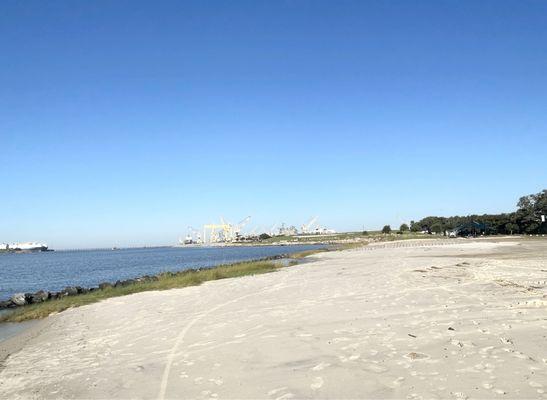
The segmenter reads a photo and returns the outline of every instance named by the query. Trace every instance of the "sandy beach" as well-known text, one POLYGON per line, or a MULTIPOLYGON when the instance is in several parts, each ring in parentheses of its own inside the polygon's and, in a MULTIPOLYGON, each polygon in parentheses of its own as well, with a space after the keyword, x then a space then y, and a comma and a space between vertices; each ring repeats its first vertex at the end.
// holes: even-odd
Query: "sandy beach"
POLYGON ((209 282, 201 286, 158 292, 144 292, 62 312, 33 327, 33 331, 4 342, 4 358, 0 364, 0 398, 159 399, 184 398, 233 398, 281 400, 295 398, 444 398, 547 398, 547 240, 546 239, 410 241, 368 246, 361 249, 316 254, 313 261, 268 274, 209 282))

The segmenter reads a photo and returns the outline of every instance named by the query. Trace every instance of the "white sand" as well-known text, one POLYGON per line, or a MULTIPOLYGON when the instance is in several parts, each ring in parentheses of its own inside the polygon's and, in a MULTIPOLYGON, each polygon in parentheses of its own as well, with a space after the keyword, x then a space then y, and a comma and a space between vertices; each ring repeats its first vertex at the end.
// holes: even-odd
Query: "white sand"
POLYGON ((454 245, 415 247, 410 242, 367 249, 320 254, 317 261, 285 269, 272 274, 217 281, 197 287, 133 295, 67 311, 49 319, 49 323, 18 352, 9 356, 0 372, 0 398, 253 398, 268 399, 317 398, 547 398, 547 240, 498 243, 460 240, 454 245))

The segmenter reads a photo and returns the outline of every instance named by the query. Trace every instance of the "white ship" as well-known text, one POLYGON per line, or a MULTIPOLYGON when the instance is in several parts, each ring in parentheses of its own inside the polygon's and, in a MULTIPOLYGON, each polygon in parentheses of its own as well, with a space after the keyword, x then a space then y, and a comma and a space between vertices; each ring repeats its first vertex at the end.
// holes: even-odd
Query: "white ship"
POLYGON ((188 235, 184 238, 186 239, 179 238, 179 244, 181 245, 185 245, 196 244, 196 243, 193 239, 193 237, 189 235, 188 235))
POLYGON ((6 244, 5 246, 5 250, 24 251, 45 251, 49 250, 47 244, 35 242, 26 242, 24 243, 16 243, 6 244))

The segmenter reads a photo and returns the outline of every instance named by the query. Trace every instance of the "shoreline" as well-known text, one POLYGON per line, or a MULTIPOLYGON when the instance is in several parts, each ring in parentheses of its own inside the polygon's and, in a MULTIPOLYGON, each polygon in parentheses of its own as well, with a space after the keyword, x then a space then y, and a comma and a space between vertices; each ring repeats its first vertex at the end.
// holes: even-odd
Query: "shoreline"
POLYGON ((296 397, 345 398, 368 397, 381 398, 432 397, 465 399, 471 397, 547 398, 542 382, 547 381, 547 361, 544 357, 544 314, 547 301, 545 274, 547 240, 501 240, 464 240, 379 243, 361 248, 320 253, 305 263, 277 270, 276 274, 247 275, 234 279, 222 279, 180 289, 142 292, 64 311, 43 320, 24 333, 0 344, 0 354, 6 355, 0 363, 0 396, 10 397, 35 395, 41 398, 128 398, 137 396, 146 398, 201 397, 204 391, 225 398, 261 398, 296 397))
MULTIPOLYGON (((29 281, 28 285, 14 285, 10 292, 4 287, 0 301, 0 310, 10 310, 26 304, 37 303, 68 295, 74 295, 77 288, 78 294, 84 293, 97 287, 101 284, 113 284, 131 280, 136 280, 142 277, 151 276, 170 271, 175 272, 191 269, 199 269, 215 267, 221 265, 247 261, 254 261, 270 258, 274 259, 281 255, 321 247, 316 245, 304 244, 284 247, 268 246, 262 251, 260 246, 248 247, 249 251, 243 249, 228 252, 225 256, 223 249, 211 249, 210 256, 208 250, 205 258, 198 254, 204 254, 202 248, 196 256, 185 252, 180 255, 175 251, 166 253, 166 259, 162 262, 156 264, 149 254, 155 254, 155 252, 147 253, 146 260, 139 263, 135 271, 125 267, 141 257, 137 254, 129 252, 121 258, 123 263, 121 272, 113 265, 108 267, 104 274, 96 274, 92 271, 82 270, 82 275, 67 274, 59 277, 52 281, 46 279, 43 283, 29 281)), ((106 257, 100 254, 93 253, 88 256, 77 258, 73 261, 81 264, 84 259, 90 262, 102 259, 115 264, 120 256, 107 254, 106 257)), ((26 271, 25 263, 29 262, 35 265, 40 263, 41 258, 37 256, 25 261, 27 259, 18 259, 17 264, 26 271)), ((61 265, 72 268, 71 258, 62 257, 61 265)), ((43 262, 59 264, 56 257, 47 256, 43 262)), ((10 273, 8 268, 8 279, 16 280, 17 278, 14 273, 10 273)), ((158 255, 160 260, 163 255, 160 251, 158 255)), ((10 262, 4 261, 3 265, 10 262)), ((27 280, 33 278, 29 276, 27 280)))
POLYGON ((25 295, 25 299, 32 299, 34 295, 38 301, 16 306, 4 306, 0 315, 0 324, 7 322, 18 322, 46 317, 51 313, 63 311, 68 308, 91 304, 112 297, 117 297, 152 290, 164 290, 172 288, 198 285, 206 281, 226 278, 238 273, 238 268, 244 270, 241 275, 269 272, 281 267, 285 267, 291 264, 291 260, 297 260, 318 252, 328 251, 327 246, 309 250, 303 250, 228 264, 221 264, 208 267, 198 267, 175 271, 168 271, 153 275, 146 275, 121 281, 100 283, 97 287, 87 288, 69 286, 59 292, 47 292, 41 291, 34 294, 25 295), (283 259, 287 265, 282 264, 283 259))

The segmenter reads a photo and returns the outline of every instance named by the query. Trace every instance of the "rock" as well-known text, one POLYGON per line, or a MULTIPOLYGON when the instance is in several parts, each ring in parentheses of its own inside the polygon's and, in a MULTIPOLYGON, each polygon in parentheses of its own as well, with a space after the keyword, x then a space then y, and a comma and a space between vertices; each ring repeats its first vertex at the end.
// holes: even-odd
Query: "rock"
POLYGON ((49 296, 49 292, 46 292, 42 290, 30 295, 30 299, 29 303, 40 303, 48 300, 49 296))
POLYGON ((72 286, 67 286, 69 287, 65 287, 62 292, 66 295, 69 296, 77 295, 78 294, 78 290, 76 287, 72 286))
POLYGON ((3 301, 0 301, 0 309, 2 309, 10 307, 13 303, 12 304, 11 300, 7 300, 3 301))
POLYGON ((26 300, 25 295, 24 293, 19 293, 15 294, 10 298, 11 302, 17 306, 22 306, 26 304, 26 300))
POLYGON ((78 294, 84 294, 88 292, 89 290, 86 288, 78 286, 76 286, 76 287, 78 294))
POLYGON ((51 292, 50 294, 50 298, 53 299, 62 299, 60 298, 65 297, 65 293, 61 292, 51 292))
POLYGON ((120 287, 127 286, 133 284, 137 282, 135 279, 127 279, 129 280, 119 281, 121 280, 116 281, 116 282, 114 286, 116 287, 120 287))
POLYGON ((108 288, 112 288, 114 286, 111 283, 107 282, 103 282, 98 285, 99 289, 103 290, 108 288))

